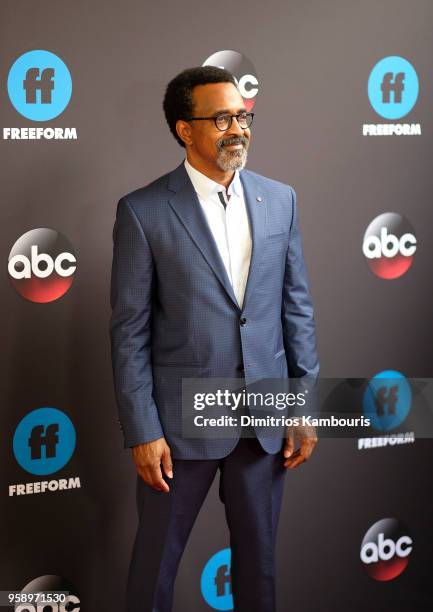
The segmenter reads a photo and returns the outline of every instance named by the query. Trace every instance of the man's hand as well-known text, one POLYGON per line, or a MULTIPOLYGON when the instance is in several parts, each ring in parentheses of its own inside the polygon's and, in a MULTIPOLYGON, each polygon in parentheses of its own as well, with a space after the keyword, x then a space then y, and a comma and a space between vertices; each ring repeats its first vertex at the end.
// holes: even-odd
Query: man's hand
POLYGON ((138 473, 145 482, 157 491, 168 493, 170 489, 168 485, 162 477, 161 462, 165 474, 170 478, 173 478, 171 454, 170 449, 164 437, 152 441, 132 447, 132 454, 138 473))
POLYGON ((316 429, 312 426, 308 425, 304 426, 298 425, 300 426, 291 426, 287 428, 286 440, 284 445, 283 454, 287 460, 283 463, 285 468, 294 468, 308 460, 312 453, 317 443, 318 439, 316 429), (295 440, 300 441, 300 448, 295 451, 295 440))

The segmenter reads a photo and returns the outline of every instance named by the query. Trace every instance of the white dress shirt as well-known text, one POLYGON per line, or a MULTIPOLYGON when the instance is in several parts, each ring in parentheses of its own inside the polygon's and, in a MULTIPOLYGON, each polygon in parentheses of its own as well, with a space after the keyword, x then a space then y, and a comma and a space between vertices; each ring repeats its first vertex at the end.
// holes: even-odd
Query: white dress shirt
POLYGON ((196 169, 185 159, 184 165, 196 192, 208 224, 217 246, 239 305, 242 308, 250 263, 252 246, 251 233, 241 180, 237 170, 227 192, 224 186, 214 181, 196 169), (225 199, 225 207, 222 203, 221 198, 225 199))

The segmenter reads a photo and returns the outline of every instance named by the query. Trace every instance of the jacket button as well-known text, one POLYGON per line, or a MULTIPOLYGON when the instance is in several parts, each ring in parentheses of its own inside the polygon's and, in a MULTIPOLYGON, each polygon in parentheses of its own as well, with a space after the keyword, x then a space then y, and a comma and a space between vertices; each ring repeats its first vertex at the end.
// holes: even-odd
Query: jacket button
POLYGON ((247 320, 245 317, 242 317, 240 320, 240 325, 243 326, 246 324, 247 320))

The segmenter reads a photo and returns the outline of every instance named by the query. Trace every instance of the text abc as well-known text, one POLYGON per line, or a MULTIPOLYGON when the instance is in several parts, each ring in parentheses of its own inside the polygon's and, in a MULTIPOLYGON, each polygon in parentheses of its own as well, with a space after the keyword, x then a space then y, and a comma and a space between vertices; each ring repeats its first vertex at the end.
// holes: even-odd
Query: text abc
POLYGON ((66 252, 60 253, 54 260, 50 255, 43 253, 38 254, 38 245, 31 245, 31 260, 25 255, 19 254, 14 256, 9 260, 8 267, 9 274, 16 280, 31 278, 32 273, 39 278, 46 278, 51 275, 54 270, 60 277, 69 277, 76 271, 76 259, 73 254, 66 252), (24 268, 17 271, 16 266, 19 262, 24 268), (71 265, 64 266, 66 261, 71 265), (42 270, 40 264, 45 264, 42 270))
POLYGON ((72 595, 69 595, 64 602, 58 603, 53 602, 47 603, 43 603, 35 605, 27 603, 20 604, 15 608, 15 612, 68 612, 68 610, 73 609, 74 612, 80 612, 80 600, 76 597, 72 595), (69 604, 75 604, 72 609, 69 604))
POLYGON ((402 536, 395 542, 389 538, 385 539, 384 533, 379 533, 377 542, 369 542, 365 543, 361 550, 361 560, 367 564, 375 563, 379 561, 388 561, 396 555, 401 558, 407 557, 412 552, 412 539, 408 536, 402 536))
POLYGON ((389 258, 395 257, 399 253, 406 257, 412 256, 416 250, 416 237, 411 233, 405 233, 399 238, 393 234, 388 232, 387 227, 382 227, 380 231, 380 237, 373 235, 366 237, 363 243, 363 254, 369 259, 378 259, 383 256, 389 258))

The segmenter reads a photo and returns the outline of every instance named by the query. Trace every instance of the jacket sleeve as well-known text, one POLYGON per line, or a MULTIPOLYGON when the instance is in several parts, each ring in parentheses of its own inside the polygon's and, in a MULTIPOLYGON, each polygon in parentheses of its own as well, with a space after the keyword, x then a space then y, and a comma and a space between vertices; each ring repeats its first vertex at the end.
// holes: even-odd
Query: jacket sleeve
POLYGON ((289 377, 297 380, 296 384, 304 386, 307 381, 313 385, 319 374, 319 364, 316 347, 315 326, 313 308, 309 290, 307 272, 303 256, 301 238, 297 212, 296 197, 294 190, 290 187, 290 197, 292 205, 292 216, 288 250, 286 256, 283 288, 282 315, 283 337, 287 360, 289 377))
POLYGON ((153 384, 151 357, 151 321, 152 295, 154 284, 154 267, 152 253, 142 227, 127 199, 123 198, 118 203, 116 219, 113 232, 113 256, 111 282, 111 302, 112 314, 110 322, 111 352, 115 391, 119 416, 119 422, 124 434, 124 444, 125 448, 148 442, 164 436, 156 405, 152 396, 153 384))

